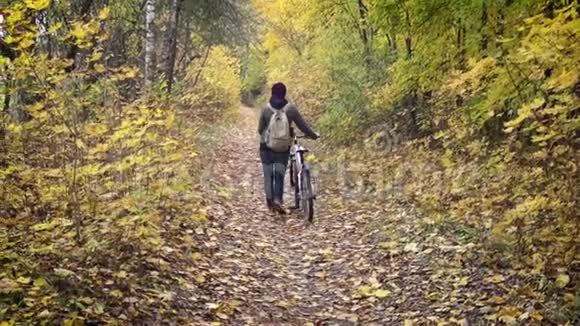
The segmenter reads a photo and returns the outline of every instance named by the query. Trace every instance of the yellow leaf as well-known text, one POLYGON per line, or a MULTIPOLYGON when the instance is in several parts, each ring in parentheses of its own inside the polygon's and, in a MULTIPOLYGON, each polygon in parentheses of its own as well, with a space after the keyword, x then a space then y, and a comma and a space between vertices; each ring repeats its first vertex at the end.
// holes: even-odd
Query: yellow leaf
POLYGON ((391 242, 385 242, 379 243, 379 247, 383 249, 393 249, 397 247, 397 242, 393 241, 389 241, 391 242))
POLYGON ((457 286, 466 286, 469 282, 469 277, 464 277, 460 279, 459 282, 456 283, 457 286))
POLYGON ((33 226, 32 227, 33 230, 38 232, 41 231, 50 231, 54 229, 58 224, 59 223, 55 220, 52 221, 48 223, 43 223, 37 224, 33 226))
POLYGON ((125 73, 124 77, 130 79, 137 77, 138 69, 130 69, 125 73))
POLYGON ((28 48, 34 44, 34 40, 31 38, 23 38, 18 44, 18 48, 23 49, 24 49, 28 48))
POLYGON ((412 326, 414 325, 414 321, 410 319, 405 319, 403 323, 403 326, 412 326))
POLYGON ((372 294, 372 290, 373 290, 371 286, 360 286, 357 291, 358 293, 359 294, 363 296, 370 296, 372 294))
POLYGON ((485 281, 490 283, 494 283, 495 284, 503 282, 505 279, 506 278, 502 275, 500 274, 496 274, 493 276, 485 278, 485 281))
POLYGON ((104 314, 104 310, 105 308, 103 304, 97 303, 95 306, 95 313, 99 315, 104 314))
POLYGON ((88 135, 93 137, 100 136, 106 133, 109 129, 107 125, 106 124, 98 123, 90 123, 84 126, 84 128, 88 135))
POLYGON ((320 249, 319 252, 320 254, 325 255, 330 255, 332 253, 332 249, 331 248, 327 248, 325 249, 320 249))
POLYGON ((115 297, 116 298, 121 298, 123 297, 123 293, 119 290, 115 289, 110 292, 111 296, 115 297))
POLYGON ((79 40, 82 40, 86 38, 88 34, 86 29, 84 25, 80 23, 76 22, 74 23, 73 24, 73 28, 70 33, 70 35, 79 40))
POLYGON ((374 296, 381 299, 386 297, 390 295, 391 293, 391 291, 383 289, 378 289, 374 292, 374 296))
POLYGON ((166 160, 169 161, 178 161, 183 160, 183 155, 180 153, 174 153, 165 157, 166 160))
POLYGON ((19 277, 16 281, 21 284, 29 284, 31 280, 29 277, 19 277))
POLYGON ((27 8, 35 10, 42 10, 47 8, 50 4, 50 0, 24 0, 24 2, 27 8))
POLYGON ((315 155, 313 154, 309 154, 305 156, 305 160, 308 162, 316 162, 317 159, 315 155))
POLYGON ((530 315, 533 319, 538 321, 542 321, 544 317, 543 316, 539 311, 533 311, 530 315))
POLYGON ((101 64, 96 64, 94 68, 97 73, 104 73, 106 70, 105 66, 101 64))
POLYGON ((521 315, 521 313, 516 307, 508 306, 503 308, 498 312, 498 320, 503 322, 508 325, 515 325, 517 321, 517 317, 521 315))
POLYGON ((103 56, 103 52, 96 51, 91 54, 92 55, 88 58, 88 62, 94 62, 100 60, 103 56))
POLYGON ((500 305, 505 303, 505 299, 499 296, 493 296, 487 300, 488 303, 493 304, 500 305))
POLYGON ((41 278, 36 278, 38 279, 35 279, 33 283, 34 285, 34 286, 38 287, 42 287, 46 285, 47 285, 47 283, 45 279, 41 278))
POLYGON ((204 283, 206 280, 205 276, 201 274, 197 274, 199 275, 196 275, 195 280, 199 283, 204 283))
POLYGON ((563 297, 564 300, 569 303, 573 303, 576 299, 575 295, 572 293, 565 293, 563 297))
POLYGON ((92 298, 88 297, 82 297, 78 299, 79 302, 89 305, 93 303, 95 301, 92 298))
POLYGON ((562 90, 573 87, 576 83, 579 77, 577 72, 573 70, 569 70, 571 71, 562 71, 562 73, 558 76, 549 81, 550 86, 554 87, 558 90, 562 90))
POLYGON ((63 25, 62 22, 58 22, 51 26, 48 32, 49 34, 53 34, 55 33, 62 28, 63 25))
POLYGON ((100 10, 98 17, 100 20, 104 20, 108 18, 110 13, 110 9, 109 7, 105 7, 100 10))
POLYGON ((570 282, 570 278, 569 275, 565 274, 559 274, 556 279, 555 283, 556 287, 561 289, 566 287, 569 282, 570 282))
POLYGON ((197 260, 201 258, 201 254, 197 252, 191 254, 191 258, 194 260, 197 260))

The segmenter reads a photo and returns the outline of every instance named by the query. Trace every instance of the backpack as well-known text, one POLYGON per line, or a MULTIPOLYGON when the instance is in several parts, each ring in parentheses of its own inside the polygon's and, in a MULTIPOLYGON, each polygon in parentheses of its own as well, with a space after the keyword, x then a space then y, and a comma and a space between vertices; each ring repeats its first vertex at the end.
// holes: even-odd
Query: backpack
POLYGON ((290 132, 290 122, 285 111, 290 104, 286 104, 283 108, 278 110, 273 108, 269 103, 268 108, 272 111, 272 115, 270 119, 268 127, 266 129, 264 139, 267 147, 276 152, 285 152, 291 147, 292 139, 290 132))

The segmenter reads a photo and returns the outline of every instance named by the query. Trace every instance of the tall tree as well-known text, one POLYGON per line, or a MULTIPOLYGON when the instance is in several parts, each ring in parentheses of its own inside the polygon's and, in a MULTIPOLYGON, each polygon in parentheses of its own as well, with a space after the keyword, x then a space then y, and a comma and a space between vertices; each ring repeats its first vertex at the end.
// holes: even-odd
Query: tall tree
POLYGON ((148 87, 150 86, 154 78, 155 64, 155 28, 154 23, 156 11, 156 0, 146 0, 145 11, 145 55, 144 70, 145 86, 148 87))
POLYGON ((358 0, 357 2, 359 14, 359 18, 360 22, 358 25, 360 38, 364 48, 363 57, 364 55, 364 60, 367 66, 370 66, 372 62, 372 30, 369 25, 368 16, 368 9, 363 0, 358 0))
POLYGON ((165 65, 165 76, 167 85, 167 89, 168 93, 171 93, 173 85, 174 74, 174 70, 176 58, 177 45, 178 33, 178 27, 180 16, 181 6, 182 0, 171 0, 169 28, 167 29, 166 44, 165 48, 166 52, 165 65))

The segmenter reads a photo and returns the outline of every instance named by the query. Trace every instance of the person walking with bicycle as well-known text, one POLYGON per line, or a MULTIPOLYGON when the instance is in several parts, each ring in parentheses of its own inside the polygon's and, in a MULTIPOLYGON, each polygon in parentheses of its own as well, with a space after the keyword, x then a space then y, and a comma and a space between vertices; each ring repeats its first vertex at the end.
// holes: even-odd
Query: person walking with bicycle
POLYGON ((286 86, 282 83, 275 83, 272 88, 271 98, 262 111, 259 119, 258 132, 260 135, 260 157, 262 164, 264 179, 264 187, 267 205, 270 210, 282 214, 286 213, 283 207, 284 179, 293 139, 293 132, 292 125, 296 125, 307 137, 315 140, 319 138, 318 134, 312 130, 303 118, 297 107, 286 99, 286 86))

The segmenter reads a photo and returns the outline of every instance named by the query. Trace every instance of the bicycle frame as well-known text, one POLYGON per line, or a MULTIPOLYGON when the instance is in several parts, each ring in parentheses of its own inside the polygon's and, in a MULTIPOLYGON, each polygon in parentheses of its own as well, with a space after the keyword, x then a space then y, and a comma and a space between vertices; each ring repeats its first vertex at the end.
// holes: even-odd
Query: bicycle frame
POLYGON ((293 144, 290 151, 290 167, 291 183, 294 189, 294 200, 296 209, 301 209, 308 221, 312 223, 314 214, 314 201, 316 197, 314 186, 314 179, 311 173, 311 169, 308 163, 305 159, 305 153, 309 152, 306 148, 298 143, 298 139, 303 137, 295 135, 294 138, 293 144))
POLYGON ((297 182, 298 186, 298 189, 303 189, 302 180, 302 175, 303 171, 310 171, 310 167, 308 163, 304 160, 305 153, 308 153, 308 149, 307 149, 302 145, 298 143, 298 138, 304 138, 306 137, 296 136, 295 134, 293 144, 290 151, 290 161, 291 167, 293 163, 297 170, 293 172, 296 176, 295 180, 292 180, 292 183, 297 182))

